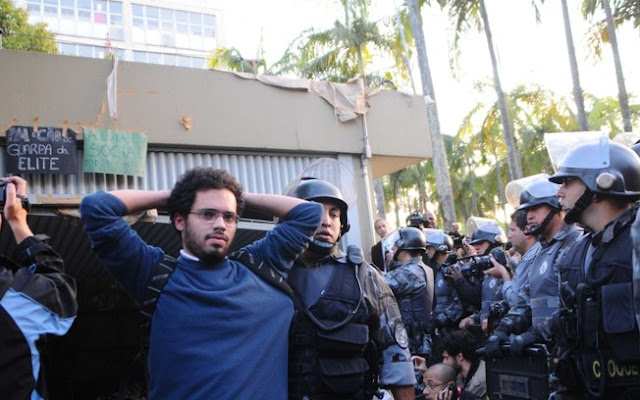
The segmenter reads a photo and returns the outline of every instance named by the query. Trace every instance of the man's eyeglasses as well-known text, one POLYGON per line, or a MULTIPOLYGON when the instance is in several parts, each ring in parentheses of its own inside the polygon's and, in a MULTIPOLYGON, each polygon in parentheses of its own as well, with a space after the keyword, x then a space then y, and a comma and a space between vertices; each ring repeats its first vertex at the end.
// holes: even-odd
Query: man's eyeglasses
POLYGON ((428 381, 424 383, 424 385, 425 387, 430 389, 431 390, 439 386, 441 386, 445 384, 443 383, 436 383, 428 381))
POLYGON ((239 216, 234 212, 221 212, 217 210, 213 209, 201 209, 194 212, 189 212, 189 214, 194 214, 198 216, 202 221, 209 223, 214 223, 220 216, 226 225, 232 225, 238 223, 239 216))

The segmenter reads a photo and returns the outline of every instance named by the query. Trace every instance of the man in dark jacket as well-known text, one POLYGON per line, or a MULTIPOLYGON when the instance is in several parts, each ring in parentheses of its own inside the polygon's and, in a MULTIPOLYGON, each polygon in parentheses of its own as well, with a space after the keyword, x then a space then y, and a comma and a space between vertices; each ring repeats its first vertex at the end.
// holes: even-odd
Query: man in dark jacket
POLYGON ((18 246, 13 259, 0 255, 0 396, 4 399, 42 399, 47 397, 40 360, 39 340, 44 334, 64 335, 70 328, 75 318, 77 310, 75 281, 64 273, 63 260, 49 247, 44 237, 34 236, 27 223, 28 201, 26 196, 27 182, 17 176, 3 178, 0 190, 4 191, 4 217, 0 220, 8 223, 18 246))

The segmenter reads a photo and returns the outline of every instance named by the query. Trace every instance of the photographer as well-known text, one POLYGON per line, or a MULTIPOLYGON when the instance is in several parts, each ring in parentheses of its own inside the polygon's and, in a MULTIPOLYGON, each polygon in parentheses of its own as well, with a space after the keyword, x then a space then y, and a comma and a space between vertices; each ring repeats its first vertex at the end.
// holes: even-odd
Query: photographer
POLYGON ((29 205, 26 195, 27 185, 25 180, 17 176, 1 178, 3 195, 4 213, 0 221, 8 223, 17 244, 17 248, 12 259, 0 255, 0 351, 0 391, 3 399, 42 399, 47 397, 39 353, 39 340, 42 335, 51 334, 60 336, 66 334, 74 321, 77 310, 75 281, 64 273, 63 261, 42 238, 35 237, 26 221, 29 205))
MULTIPOLYGON (((441 230, 433 229, 424 229, 427 239, 427 254, 436 266, 435 273, 435 297, 433 315, 433 321, 434 327, 440 331, 452 328, 456 328, 462 318, 463 308, 457 293, 454 289, 452 280, 445 276, 445 271, 449 267, 444 265, 447 260, 448 256, 453 249, 453 242, 451 238, 441 230)), ((453 259, 455 263, 455 255, 453 259)))
MULTIPOLYGON (((478 323, 487 317, 490 304, 496 299, 496 295, 500 293, 500 287, 501 281, 492 277, 484 277, 481 269, 473 268, 474 274, 468 274, 464 280, 465 275, 462 270, 465 264, 453 266, 453 272, 454 284, 466 310, 472 311, 471 315, 461 321, 460 328, 465 328, 470 325, 478 323)), ((504 244, 504 235, 497 223, 487 223, 474 230, 471 240, 469 244, 471 247, 470 251, 473 256, 486 256, 492 253, 494 249, 498 248, 504 244)), ((472 266, 476 263, 476 258, 471 258, 468 265, 472 266)), ((504 251, 499 258, 505 258, 504 251)))

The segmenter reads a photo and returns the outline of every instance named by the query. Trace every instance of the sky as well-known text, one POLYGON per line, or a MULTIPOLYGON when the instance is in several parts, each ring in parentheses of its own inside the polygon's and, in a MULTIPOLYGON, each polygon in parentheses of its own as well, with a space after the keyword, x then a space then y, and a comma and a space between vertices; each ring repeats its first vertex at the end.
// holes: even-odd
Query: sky
MULTIPOLYGON (((486 0, 503 89, 507 92, 521 84, 535 83, 560 95, 570 96, 572 88, 560 1, 547 1, 541 8, 541 22, 537 24, 530 0, 486 0)), ((484 33, 469 33, 462 38, 462 49, 457 78, 453 77, 449 64, 449 56, 453 34, 453 28, 446 15, 437 7, 422 10, 424 31, 442 132, 451 135, 455 134, 462 119, 478 101, 494 101, 495 93, 492 88, 479 95, 475 87, 478 82, 491 84, 492 70, 484 33)), ((224 43, 225 47, 236 47, 247 58, 254 58, 261 42, 268 63, 273 63, 280 57, 291 41, 307 28, 329 28, 334 20, 343 15, 337 0, 274 0, 267 2, 252 0, 224 0, 224 43)), ((595 61, 589 56, 585 41, 588 25, 579 14, 579 0, 568 0, 574 43, 576 49, 581 82, 584 91, 599 96, 617 96, 616 76, 609 45, 604 48, 602 61, 595 61)), ((626 88, 629 93, 638 93, 640 86, 640 63, 634 55, 640 44, 640 34, 628 23, 617 30, 626 88)), ((393 15, 396 5, 401 4, 401 0, 374 0, 369 19, 376 20, 393 15)), ((414 58, 412 64, 417 90, 421 93, 419 72, 414 58)), ((385 65, 375 65, 374 70, 385 70, 385 65)), ((410 85, 402 90, 412 92, 410 85)))

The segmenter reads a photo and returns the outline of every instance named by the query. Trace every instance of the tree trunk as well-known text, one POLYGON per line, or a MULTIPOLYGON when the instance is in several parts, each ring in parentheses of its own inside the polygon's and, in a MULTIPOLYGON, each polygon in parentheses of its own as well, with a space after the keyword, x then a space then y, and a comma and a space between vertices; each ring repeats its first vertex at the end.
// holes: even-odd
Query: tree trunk
POLYGON ((404 28, 400 16, 400 11, 396 11, 396 17, 397 27, 400 34, 401 41, 403 49, 403 56, 407 69, 412 88, 414 96, 417 93, 416 90, 411 67, 408 49, 404 32, 404 28))
POLYGON ((507 149, 509 165, 510 179, 515 180, 523 177, 523 174, 520 157, 517 147, 515 138, 512 127, 505 96, 501 86, 496 57, 487 13, 484 0, 480 0, 480 9, 492 64, 494 85, 497 95, 504 137, 507 149))
POLYGON ((395 172, 397 173, 393 173, 391 177, 393 193, 394 211, 396 222, 396 226, 399 227, 401 226, 400 221, 399 212, 400 206, 398 202, 398 183, 400 175, 400 172, 395 172))
MULTIPOLYGON (((436 103, 428 106, 427 110, 433 155, 433 163, 435 174, 436 186, 438 191, 440 204, 443 211, 444 228, 450 231, 452 222, 456 221, 455 209, 447 158, 441 134, 436 103)), ((431 97, 434 101, 436 99, 431 76, 421 18, 417 2, 417 0, 407 0, 407 5, 412 29, 417 51, 422 84, 423 94, 431 97)))
POLYGON ((605 12, 606 16, 607 30, 613 54, 619 94, 619 102, 622 115, 624 130, 626 132, 632 132, 632 128, 629 105, 628 102, 628 97, 625 85, 621 62, 618 47, 614 23, 611 11, 609 0, 602 0, 602 6, 605 12))
POLYGON ((373 180, 374 191, 376 202, 377 218, 381 218, 386 219, 385 201, 384 188, 382 178, 373 180))
MULTIPOLYGON (((469 157, 466 158, 469 180, 469 190, 471 201, 471 208, 473 215, 478 216, 479 214, 477 203, 476 199, 477 197, 475 190, 475 176, 473 168, 472 169, 470 159, 469 157)), ((466 215, 465 222, 468 217, 466 215)))
POLYGON ((567 3, 567 0, 561 0, 566 40, 573 86, 573 94, 576 105, 579 128, 582 131, 588 131, 589 128, 584 105, 583 93, 581 87, 577 62, 571 28, 567 3))

